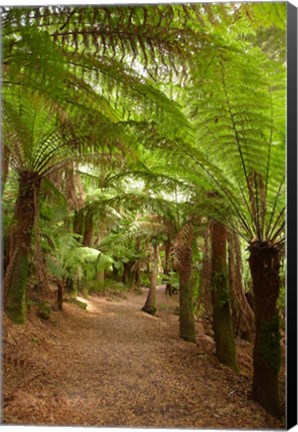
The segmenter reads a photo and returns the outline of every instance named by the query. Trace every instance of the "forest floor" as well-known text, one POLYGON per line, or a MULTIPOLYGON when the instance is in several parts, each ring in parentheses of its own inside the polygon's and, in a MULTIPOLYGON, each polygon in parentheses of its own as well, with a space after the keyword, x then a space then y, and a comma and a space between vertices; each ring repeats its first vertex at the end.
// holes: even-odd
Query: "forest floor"
POLYGON ((64 303, 62 312, 53 311, 50 320, 41 320, 32 312, 23 326, 13 325, 4 315, 3 334, 3 366, 4 372, 2 421, 6 424, 78 426, 181 428, 220 428, 281 429, 285 426, 265 412, 262 407, 250 398, 252 375, 251 343, 237 340, 237 348, 240 373, 236 373, 219 363, 214 354, 215 350, 213 339, 204 333, 202 323, 197 323, 197 344, 185 342, 179 338, 179 321, 175 312, 178 302, 177 296, 168 297, 160 287, 157 296, 158 315, 154 317, 140 311, 145 302, 147 290, 143 289, 139 295, 134 292, 101 296, 91 295, 86 301, 87 311, 74 304, 64 303))

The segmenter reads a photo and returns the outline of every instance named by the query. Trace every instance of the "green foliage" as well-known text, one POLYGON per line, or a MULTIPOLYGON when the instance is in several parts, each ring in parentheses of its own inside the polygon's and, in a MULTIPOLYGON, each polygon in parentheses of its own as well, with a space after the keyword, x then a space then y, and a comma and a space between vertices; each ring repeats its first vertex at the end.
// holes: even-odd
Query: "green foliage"
POLYGON ((12 289, 8 291, 7 295, 6 304, 5 306, 8 317, 14 322, 18 324, 23 324, 25 320, 26 306, 26 289, 28 270, 28 257, 21 252, 17 252, 15 259, 14 267, 12 271, 11 282, 12 289))
MULTIPOLYGON (((173 240, 184 225, 190 222, 195 226, 195 236, 200 236, 209 217, 221 221, 240 235, 248 243, 256 239, 268 240, 281 247, 284 241, 285 149, 285 3, 209 4, 205 3, 125 6, 74 6, 2 7, 3 43, 3 135, 5 146, 5 160, 10 166, 3 196, 3 224, 7 246, 9 229, 15 221, 13 205, 17 198, 18 174, 29 171, 43 179, 38 201, 39 213, 40 243, 49 274, 63 280, 68 279, 86 293, 90 290, 101 292, 108 287, 121 291, 124 287, 115 287, 110 279, 100 283, 96 278, 113 270, 120 278, 126 263, 132 264, 132 271, 141 270, 141 285, 150 286, 149 276, 144 271, 148 262, 146 244, 154 238, 158 244, 167 239, 173 240), (92 216, 94 225, 91 247, 82 246, 84 230, 76 230, 73 223, 74 215, 67 202, 65 165, 72 161, 79 161, 75 174, 81 174, 85 202, 75 211, 85 222, 87 214, 92 216), (61 173, 61 185, 57 187, 49 176, 61 173)), ((20 272, 15 294, 22 305, 25 290, 27 269, 22 261, 16 263, 15 280, 20 272)), ((177 275, 173 272, 160 280, 178 286, 177 275)), ((250 286, 248 266, 244 264, 245 279, 250 286)), ((197 296, 197 281, 193 280, 194 296, 197 296)), ((284 309, 282 293, 278 304, 284 309)), ((222 298, 221 303, 226 304, 229 298, 222 298)))
POLYGON ((170 284, 174 290, 175 289, 177 292, 179 289, 179 276, 177 272, 171 271, 168 275, 164 274, 162 276, 162 284, 170 284))

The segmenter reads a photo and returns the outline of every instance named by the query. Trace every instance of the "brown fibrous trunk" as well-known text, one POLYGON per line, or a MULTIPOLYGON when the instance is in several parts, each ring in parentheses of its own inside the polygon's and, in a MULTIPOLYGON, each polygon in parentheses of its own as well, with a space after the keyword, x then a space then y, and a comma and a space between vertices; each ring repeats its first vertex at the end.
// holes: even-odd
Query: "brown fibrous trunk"
POLYGON ((35 214, 34 195, 39 193, 40 185, 40 177, 35 173, 24 171, 19 174, 19 188, 18 197, 16 203, 15 214, 14 243, 10 261, 8 265, 4 281, 4 289, 5 307, 8 317, 19 324, 25 321, 25 298, 28 274, 28 257, 31 243, 35 214))
MULTIPOLYGON (((164 273, 167 277, 168 276, 171 270, 171 241, 169 238, 164 242, 165 250, 165 254, 164 273)), ((168 282, 167 281, 166 286, 165 293, 171 296, 172 294, 172 285, 168 282)))
POLYGON ((242 263, 240 242, 237 234, 233 232, 229 232, 228 238, 229 274, 230 287, 232 310, 232 315, 234 331, 235 335, 251 342, 253 341, 254 323, 255 318, 253 312, 244 293, 242 277, 242 263))
POLYGON ((213 312, 213 324, 216 347, 216 357, 224 364, 235 370, 238 370, 236 359, 236 350, 230 310, 230 296, 228 282, 226 248, 227 240, 227 233, 226 228, 221 222, 213 221, 211 225, 211 238, 212 260, 212 290, 213 312))
POLYGON ((281 361, 280 333, 279 328, 279 316, 277 308, 277 301, 279 294, 279 290, 280 282, 279 278, 280 258, 280 252, 278 248, 268 241, 254 241, 249 248, 250 253, 249 262, 252 278, 255 308, 256 326, 256 334, 253 355, 254 372, 253 385, 253 397, 269 412, 280 419, 282 415, 279 396, 278 379, 281 361))
POLYGON ((156 311, 156 275, 157 269, 158 249, 158 245, 154 242, 153 241, 151 246, 150 261, 150 286, 145 304, 142 310, 152 315, 155 315, 156 311))

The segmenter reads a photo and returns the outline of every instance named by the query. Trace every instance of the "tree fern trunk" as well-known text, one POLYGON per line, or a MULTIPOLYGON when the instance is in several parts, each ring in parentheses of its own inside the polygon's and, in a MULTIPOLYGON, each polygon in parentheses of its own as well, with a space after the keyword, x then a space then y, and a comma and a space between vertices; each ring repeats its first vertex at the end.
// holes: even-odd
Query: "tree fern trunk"
POLYGON ((256 329, 256 335, 253 356, 254 367, 253 390, 254 398, 269 412, 279 418, 282 416, 281 407, 279 398, 278 377, 281 361, 280 335, 279 328, 279 317, 276 303, 279 295, 279 278, 280 256, 278 248, 269 242, 263 241, 259 241, 251 244, 249 262, 252 278, 255 303, 256 329))
POLYGON ((76 194, 75 176, 74 171, 74 163, 73 161, 69 161, 66 166, 65 171, 65 183, 64 192, 67 199, 68 206, 70 210, 77 209, 78 209, 78 202, 76 194))
POLYGON ((180 331, 180 337, 185 340, 191 342, 195 342, 196 339, 195 334, 195 326, 192 305, 192 296, 193 290, 191 282, 192 264, 192 245, 194 234, 192 225, 187 223, 178 234, 175 243, 175 253, 176 267, 179 273, 179 309, 180 331))
POLYGON ((211 287, 212 265, 211 261, 210 240, 210 226, 208 226, 205 233, 203 251, 203 256, 202 269, 200 273, 200 285, 198 298, 197 302, 198 304, 199 310, 203 310, 202 315, 206 317, 212 322, 213 316, 213 311, 211 293, 211 287))
POLYGON ((213 312, 213 324, 216 347, 216 355, 220 361, 222 363, 237 371, 238 367, 236 361, 236 352, 230 308, 230 299, 228 283, 227 266, 226 252, 227 234, 225 226, 219 222, 213 221, 211 225, 211 238, 212 260, 212 290, 213 312))
MULTIPOLYGON (((141 286, 141 271, 139 262, 136 262, 134 266, 135 267, 134 278, 134 284, 136 289, 139 290, 141 286)), ((141 242, 139 238, 137 238, 136 241, 136 247, 135 245, 136 254, 139 254, 141 251, 141 242)))
POLYGON ((85 222, 84 213, 83 211, 75 211, 73 223, 73 232, 83 236, 84 230, 84 226, 85 222))
POLYGON ((242 278, 242 264, 240 243, 238 235, 230 231, 228 236, 229 276, 232 308, 232 315, 234 331, 235 336, 238 336, 245 340, 252 341, 254 328, 254 314, 244 294, 242 278))
POLYGON ((4 281, 5 301, 5 309, 8 316, 11 320, 17 323, 23 323, 25 319, 25 315, 26 303, 25 299, 28 274, 28 257, 30 248, 35 215, 34 202, 34 190, 38 196, 40 185, 40 179, 36 174, 26 171, 19 174, 19 190, 16 204, 15 217, 16 221, 15 230, 15 239, 14 250, 7 269, 4 281))
POLYGON ((77 199, 78 205, 78 209, 82 209, 84 207, 85 199, 85 192, 82 183, 80 173, 78 172, 79 166, 79 165, 77 162, 75 165, 76 172, 75 177, 75 181, 79 195, 77 199))
MULTIPOLYGON (((168 276, 171 270, 171 257, 170 253, 171 249, 171 241, 169 237, 164 243, 165 249, 165 254, 164 273, 167 277, 168 276)), ((170 283, 166 283, 166 291, 165 289, 166 294, 172 295, 172 286, 170 283)))
POLYGON ((152 241, 150 255, 150 261, 151 266, 150 273, 150 286, 145 304, 142 310, 152 315, 155 315, 156 311, 156 281, 157 277, 156 274, 157 270, 158 248, 156 241, 152 241))
POLYGON ((34 194, 34 202, 35 212, 34 227, 35 249, 35 257, 37 270, 37 274, 40 287, 43 292, 49 291, 49 285, 46 266, 44 260, 40 242, 39 223, 39 206, 37 196, 37 192, 35 189, 34 194))
POLYGON ((180 337, 185 340, 189 342, 196 342, 195 327, 194 318, 192 304, 192 298, 193 290, 191 278, 191 272, 188 268, 192 266, 192 258, 190 253, 185 262, 185 269, 179 272, 179 310, 180 332, 180 337))
POLYGON ((91 212, 87 212, 85 219, 85 228, 83 241, 83 245, 87 247, 91 247, 92 243, 93 230, 94 226, 93 221, 93 215, 91 212))
POLYGON ((131 287, 133 284, 134 276, 132 272, 132 268, 134 263, 130 261, 131 262, 124 263, 123 279, 123 283, 129 287, 131 287))

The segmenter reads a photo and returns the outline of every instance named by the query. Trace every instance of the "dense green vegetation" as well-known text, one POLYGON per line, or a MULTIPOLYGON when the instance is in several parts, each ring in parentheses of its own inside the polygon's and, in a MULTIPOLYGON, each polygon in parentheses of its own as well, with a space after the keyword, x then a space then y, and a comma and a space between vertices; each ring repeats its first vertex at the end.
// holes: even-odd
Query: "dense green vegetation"
POLYGON ((211 310, 218 359, 237 371, 234 335, 254 339, 254 366, 253 395, 270 413, 282 417, 278 387, 278 376, 280 365, 280 317, 284 316, 279 272, 284 259, 285 221, 285 45, 286 3, 234 3, 208 4, 194 3, 189 5, 98 7, 77 7, 55 6, 32 8, 2 8, 3 39, 2 108, 3 112, 2 179, 3 196, 4 304, 8 317, 16 323, 24 323, 31 289, 37 285, 45 293, 50 283, 57 283, 59 307, 62 308, 62 292, 83 293, 100 292, 108 287, 121 290, 145 286, 150 287, 143 311, 156 314, 155 294, 156 284, 167 283, 167 292, 179 288, 180 337, 188 341, 195 341, 195 314, 204 315, 211 310))

